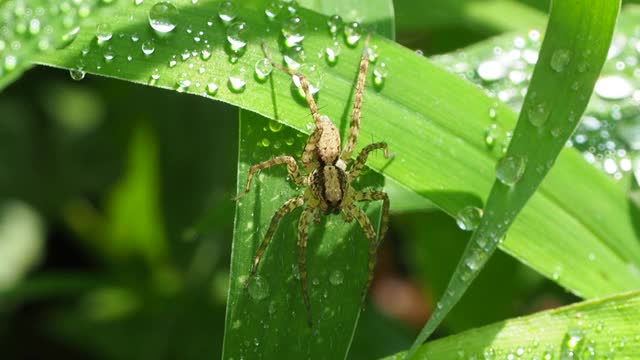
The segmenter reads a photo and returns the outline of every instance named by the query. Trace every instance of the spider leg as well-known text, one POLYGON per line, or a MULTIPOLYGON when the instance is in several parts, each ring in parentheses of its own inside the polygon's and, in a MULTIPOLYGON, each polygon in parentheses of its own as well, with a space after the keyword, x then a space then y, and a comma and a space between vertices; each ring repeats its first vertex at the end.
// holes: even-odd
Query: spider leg
POLYGON ((373 279, 376 262, 377 246, 377 241, 374 229, 369 219, 363 210, 353 205, 352 205, 342 211, 347 211, 358 223, 364 232, 369 241, 368 279, 366 285, 362 291, 362 300, 364 301, 368 290, 373 279))
POLYGON ((380 191, 364 191, 360 192, 356 192, 354 196, 354 200, 360 202, 367 202, 379 200, 383 200, 382 215, 381 224, 378 245, 383 241, 385 237, 388 230, 389 214, 389 204, 390 206, 388 195, 387 193, 380 191))
POLYGON ((278 223, 285 215, 304 204, 304 200, 303 197, 296 197, 286 201, 277 211, 272 218, 270 225, 264 238, 254 257, 248 278, 244 285, 246 289, 255 275, 264 252, 269 244, 276 230, 278 223))
POLYGON ((298 225, 298 241, 297 245, 299 250, 298 265, 301 287, 304 303, 307 313, 307 318, 309 327, 313 326, 308 288, 306 264, 306 258, 305 254, 307 246, 309 224, 312 219, 318 212, 315 208, 309 206, 304 209, 302 214, 300 217, 298 225))
POLYGON ((301 161, 306 170, 309 171, 318 167, 319 165, 316 154, 316 150, 322 134, 323 132, 323 127, 316 126, 313 131, 308 140, 305 146, 301 159, 301 161))
POLYGON ((306 77, 300 73, 292 70, 284 66, 273 61, 270 50, 266 42, 263 42, 262 45, 267 58, 272 63, 273 67, 289 74, 289 75, 298 77, 300 84, 305 96, 306 101, 308 105, 315 123, 316 127, 320 127, 321 122, 320 117, 319 111, 316 103, 310 90, 310 86, 308 81, 306 77))
POLYGON ((292 180, 298 185, 303 185, 304 178, 302 177, 297 164, 294 158, 290 156, 279 156, 274 158, 252 166, 249 171, 245 189, 246 190, 233 199, 237 200, 249 192, 252 178, 257 172, 263 169, 269 168, 269 167, 286 163, 288 173, 292 180))
POLYGON ((359 176, 368 158, 369 153, 375 150, 383 149, 384 157, 389 160, 390 156, 386 142, 380 142, 368 145, 364 148, 362 150, 353 164, 349 172, 349 181, 353 180, 359 176))
POLYGON ((346 162, 350 160, 358 137, 360 125, 361 111, 362 101, 368 65, 369 65, 367 52, 371 35, 369 33, 365 41, 360 61, 359 70, 357 81, 353 106, 351 114, 351 120, 349 136, 340 158, 346 162))

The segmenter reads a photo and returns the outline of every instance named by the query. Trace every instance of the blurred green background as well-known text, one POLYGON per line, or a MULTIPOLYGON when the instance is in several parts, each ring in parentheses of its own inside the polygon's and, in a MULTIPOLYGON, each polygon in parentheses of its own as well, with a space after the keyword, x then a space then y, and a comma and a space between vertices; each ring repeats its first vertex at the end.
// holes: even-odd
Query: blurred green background
MULTIPOLYGON (((212 359, 221 355, 231 242, 235 205, 231 200, 236 184, 238 109, 222 103, 188 95, 90 76, 79 82, 70 79, 68 72, 39 67, 30 71, 0 94, 0 348, 4 359, 62 358, 67 359, 212 359)), ((468 237, 449 216, 434 209, 392 215, 391 233, 380 252, 377 274, 350 353, 352 359, 375 358, 406 349, 430 313, 435 299, 444 289, 468 237)), ((519 29, 522 24, 508 22, 509 14, 499 13, 476 20, 476 13, 489 11, 495 2, 528 9, 543 19, 549 1, 424 1, 396 0, 397 42, 430 55, 447 53, 501 33, 519 29)), ((448 319, 438 336, 576 301, 572 296, 503 253, 498 252, 448 319)))

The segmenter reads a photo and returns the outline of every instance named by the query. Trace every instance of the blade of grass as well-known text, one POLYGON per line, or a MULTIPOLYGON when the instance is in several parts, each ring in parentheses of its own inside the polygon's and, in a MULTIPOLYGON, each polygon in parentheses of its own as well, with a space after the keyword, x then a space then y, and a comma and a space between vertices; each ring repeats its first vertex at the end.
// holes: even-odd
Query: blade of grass
MULTIPOLYGON (((250 193, 239 200, 236 212, 223 358, 254 357, 269 358, 317 358, 336 359, 345 357, 352 339, 361 306, 360 295, 367 278, 367 257, 368 241, 356 223, 347 224, 338 216, 323 216, 320 223, 311 226, 306 259, 313 328, 307 326, 307 313, 301 296, 298 268, 297 227, 300 210, 292 212, 282 220, 261 262, 257 278, 247 291, 244 286, 253 258, 274 213, 287 199, 301 195, 301 190, 295 188, 287 179, 286 166, 262 171, 255 180, 250 193)), ((238 194, 243 190, 249 167, 280 154, 296 155, 301 153, 306 139, 290 129, 254 113, 243 111, 241 119, 238 182, 238 194)), ((380 216, 379 206, 372 206, 367 213, 377 229, 380 216)), ((375 175, 373 182, 381 179, 375 175)))
POLYGON ((577 125, 576 119, 583 113, 607 55, 620 5, 619 1, 605 3, 594 0, 578 2, 552 2, 550 19, 538 61, 513 138, 505 156, 496 166, 496 180, 486 204, 484 216, 469 242, 447 288, 436 309, 407 354, 407 358, 411 357, 417 349, 433 332, 461 297, 495 250, 509 227, 542 181, 577 125))
MULTIPOLYGON (((467 205, 480 203, 489 191, 494 179, 494 167, 497 154, 487 150, 484 141, 484 128, 493 121, 487 114, 492 106, 497 111, 500 124, 509 129, 515 123, 516 116, 506 105, 498 105, 475 86, 467 83, 407 49, 374 36, 373 43, 379 46, 380 60, 387 64, 390 72, 381 89, 366 88, 361 138, 373 141, 386 140, 397 158, 390 163, 377 158, 369 160, 373 169, 432 202, 452 216, 467 205)), ((279 36, 279 24, 266 20, 263 11, 267 2, 255 0, 240 8, 240 15, 249 25, 247 52, 234 64, 229 63, 225 48, 224 26, 215 17, 218 2, 199 2, 196 6, 181 4, 176 31, 168 37, 158 38, 152 33, 147 18, 151 3, 136 5, 120 2, 98 9, 83 21, 83 29, 74 42, 62 51, 36 55, 39 63, 71 69, 83 63, 87 72, 175 90, 177 81, 184 77, 191 80, 191 86, 183 91, 228 102, 259 113, 308 135, 308 109, 292 96, 290 77, 277 73, 272 74, 273 85, 249 80, 245 92, 233 93, 226 85, 231 69, 242 67, 250 74, 255 62, 263 57, 260 42, 263 38, 275 48, 275 38, 279 36), (106 47, 99 47, 95 41, 95 24, 109 21, 115 34, 106 47), (197 51, 201 56, 205 39, 213 55, 207 60, 191 55, 181 61, 182 50, 197 51), (155 52, 149 56, 142 54, 141 43, 155 37, 155 52), (210 82, 221 86, 214 95, 207 94, 206 87, 210 82), (109 62, 105 61, 104 54, 110 48, 116 56, 109 62), (200 43, 194 40, 194 32, 203 31, 200 43), (172 68, 168 64, 174 55, 178 64, 172 68), (140 37, 137 42, 130 38, 136 34, 140 37)), ((610 243, 623 243, 636 238, 624 192, 605 176, 585 163, 576 151, 568 150, 560 156, 554 168, 512 227, 509 239, 502 248, 551 279, 559 267, 566 270, 555 281, 586 298, 636 288, 640 280, 630 264, 638 264, 640 249, 637 245, 624 253, 611 251, 610 243), (590 255, 595 256, 599 261, 589 262, 590 255)), ((342 124, 348 113, 346 102, 351 92, 361 48, 343 47, 337 65, 330 67, 321 61, 317 62, 324 77, 319 99, 322 112, 342 124)), ((307 23, 307 31, 304 42, 307 54, 317 54, 333 41, 326 30, 326 17, 300 9, 307 23)))
MULTIPOLYGON (((357 301, 366 281, 366 273, 362 272, 367 262, 367 240, 356 226, 347 226, 340 217, 331 217, 327 229, 316 227, 309 240, 309 244, 322 244, 320 249, 312 245, 307 254, 309 276, 313 285, 311 291, 312 315, 316 320, 314 329, 308 329, 306 309, 302 306, 298 276, 291 276, 297 269, 296 227, 299 211, 292 213, 283 222, 273 240, 283 243, 278 246, 271 245, 267 252, 280 261, 263 261, 260 270, 262 284, 276 284, 267 299, 253 298, 252 302, 246 300, 252 293, 242 289, 256 250, 275 211, 286 199, 301 195, 301 190, 293 191, 283 179, 262 178, 259 188, 253 189, 255 202, 243 200, 239 205, 236 214, 224 343, 223 358, 239 357, 251 351, 245 343, 253 344, 262 358, 345 358, 351 344, 362 306, 357 301), (295 346, 282 346, 283 339, 294 340, 295 346), (281 332, 263 331, 265 323, 281 332), (255 343, 276 345, 258 347, 255 343), (350 271, 352 267, 359 268, 356 272, 350 271), (321 308, 321 321, 317 320, 321 308)), ((296 137, 296 146, 275 146, 282 143, 268 119, 257 114, 240 110, 240 138, 238 182, 238 194, 244 190, 244 180, 251 165, 270 159, 275 155, 286 154, 299 157, 305 138, 296 137), (258 123, 263 123, 267 133, 251 131, 258 123)), ((392 3, 387 0, 378 0, 373 13, 359 1, 302 1, 303 6, 312 6, 319 11, 328 10, 343 14, 351 14, 347 9, 358 9, 357 18, 365 23, 369 20, 390 37, 393 33, 392 3), (385 19, 382 10, 391 8, 385 19)), ((375 204, 368 209, 375 223, 379 224, 380 204, 375 204)), ((371 173, 371 183, 384 184, 384 178, 379 174, 371 173)), ((293 140, 294 133, 286 129, 293 140)), ((348 124, 339 127, 346 130, 348 124)), ((356 18, 343 19, 350 22, 356 18)))
MULTIPOLYGON (((425 344, 415 354, 415 359, 516 359, 520 358, 533 359, 634 359, 640 351, 640 345, 638 341, 637 324, 640 319, 640 293, 636 291, 593 300, 502 322, 471 330, 425 344)), ((403 353, 386 358, 387 360, 402 359, 403 353)))

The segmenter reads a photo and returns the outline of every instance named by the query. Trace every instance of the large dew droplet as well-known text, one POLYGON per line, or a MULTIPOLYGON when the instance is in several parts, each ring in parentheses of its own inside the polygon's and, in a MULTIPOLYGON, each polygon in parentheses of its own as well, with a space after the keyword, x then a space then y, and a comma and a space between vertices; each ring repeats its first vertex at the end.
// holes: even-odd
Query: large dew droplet
POLYGON ((478 226, 481 220, 483 213, 482 209, 475 207, 471 206, 467 206, 459 211, 456 216, 456 222, 459 228, 465 231, 471 231, 475 230, 478 226))
POLYGON ((340 30, 342 30, 343 26, 344 26, 342 18, 338 15, 333 15, 328 19, 327 23, 330 34, 335 37, 340 30))
POLYGON ((285 50, 283 56, 285 63, 287 67, 293 70, 298 70, 305 61, 306 57, 303 47, 299 45, 295 45, 291 47, 286 49, 285 50))
POLYGON ((501 62, 494 60, 489 60, 483 62, 478 66, 477 71, 478 76, 483 80, 488 82, 495 81, 499 80, 503 78, 507 75, 507 69, 501 62))
POLYGON ((240 93, 244 91, 246 87, 245 69, 236 67, 232 70, 228 80, 229 89, 236 93, 240 93))
POLYGON ((530 123, 535 126, 539 127, 545 124, 548 119, 549 115, 546 107, 544 103, 532 103, 529 107, 527 111, 528 118, 530 123))
POLYGON ((255 71, 256 77, 260 80, 265 80, 271 73, 273 69, 273 66, 270 60, 266 58, 261 58, 263 59, 258 60, 255 65, 255 71))
POLYGON ((98 41, 99 45, 111 39, 113 35, 110 25, 106 23, 101 23, 96 26, 96 37, 98 41))
POLYGON ((520 156, 506 156, 499 160, 496 166, 496 177, 499 181, 505 185, 510 186, 514 186, 522 177, 524 173, 526 168, 526 164, 525 160, 520 156))
POLYGON ((286 19, 282 24, 281 31, 284 37, 286 46, 289 47, 295 46, 304 40, 305 23, 302 17, 298 15, 294 15, 286 19))
POLYGON ((168 2, 157 2, 150 10, 148 16, 149 23, 152 28, 158 33, 163 34, 168 33, 175 29, 177 24, 178 10, 172 3, 168 2))
POLYGON ((361 31, 361 27, 360 23, 356 22, 350 22, 344 26, 344 33, 345 41, 350 47, 355 47, 361 38, 362 36, 361 31))
POLYGON ((237 17, 238 13, 237 7, 233 2, 229 1, 223 1, 218 7, 218 13, 219 17, 223 22, 228 23, 232 21, 237 17))
POLYGON ((151 39, 142 43, 142 44, 141 48, 143 53, 147 56, 149 56, 153 54, 155 50, 155 43, 153 39, 151 39))
POLYGON ((248 287, 249 294, 254 300, 259 301, 264 299, 268 297, 269 293, 269 286, 266 280, 259 276, 256 276, 253 280, 248 287))
POLYGON ((82 70, 82 68, 77 68, 75 69, 71 69, 69 70, 70 76, 73 80, 78 81, 83 80, 86 74, 85 71, 82 70))
POLYGON ((245 37, 245 33, 247 29, 246 23, 241 21, 230 24, 226 31, 227 39, 230 48, 233 52, 238 53, 242 51, 247 45, 247 41, 245 37))
POLYGON ((569 50, 565 49, 556 49, 552 55, 550 65, 553 70, 559 73, 564 71, 564 70, 569 63, 571 58, 569 50))
POLYGON ((273 2, 269 3, 265 9, 265 16, 270 20, 274 20, 282 11, 284 7, 284 5, 279 1, 271 1, 273 2))
POLYGON ((325 48, 325 58, 328 64, 331 65, 335 65, 337 62, 341 51, 341 47, 339 43, 337 41, 325 48))
MULTIPOLYGON (((312 95, 318 93, 321 87, 321 81, 320 74, 315 65, 311 65, 303 64, 299 70, 305 77, 308 82, 309 86, 309 91, 312 95)), ((294 85, 298 88, 300 96, 303 98, 305 98, 300 79, 298 76, 294 75, 292 78, 294 85)))
POLYGON ((72 43, 77 37, 80 31, 80 26, 76 26, 61 36, 61 41, 59 45, 58 43, 58 49, 62 49, 66 47, 72 43))

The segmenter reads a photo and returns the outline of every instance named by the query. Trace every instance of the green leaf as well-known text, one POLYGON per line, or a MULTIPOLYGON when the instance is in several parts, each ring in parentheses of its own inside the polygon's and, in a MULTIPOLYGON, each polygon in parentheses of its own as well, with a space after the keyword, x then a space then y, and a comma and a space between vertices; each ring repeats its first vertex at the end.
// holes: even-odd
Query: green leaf
MULTIPOLYGON (((236 214, 226 325, 223 357, 236 357, 248 352, 247 343, 281 344, 273 347, 261 345, 258 350, 264 358, 298 358, 322 355, 326 358, 345 358, 354 336, 344 336, 354 333, 361 307, 358 301, 367 277, 360 269, 366 269, 367 259, 367 240, 357 226, 345 226, 342 217, 332 217, 331 224, 328 229, 318 229, 309 239, 310 244, 322 244, 322 248, 317 250, 312 247, 307 252, 308 273, 312 283, 311 300, 313 317, 318 318, 316 309, 322 309, 321 319, 315 321, 313 330, 308 327, 306 309, 300 306, 301 302, 299 279, 291 277, 292 267, 297 271, 296 225, 299 211, 289 214, 290 219, 284 220, 280 228, 286 230, 277 232, 274 240, 286 243, 277 247, 272 243, 266 252, 271 256, 286 259, 284 263, 268 262, 265 258, 259 270, 261 284, 271 284, 268 312, 262 311, 268 305, 261 299, 245 301, 252 292, 243 289, 244 281, 255 253, 270 223, 270 219, 286 199, 302 195, 302 190, 291 192, 285 182, 264 179, 255 191, 255 203, 242 203, 236 214), (286 333, 265 333, 263 326, 266 322, 275 329, 286 329, 286 333), (281 346, 283 338, 294 339, 297 346, 281 346), (350 244, 346 247, 339 239, 349 239, 350 244), (292 306, 297 307, 297 316, 290 313, 292 306), (260 209, 260 217, 253 214, 256 208, 260 209), (336 279, 352 278, 339 284, 336 279), (265 206, 265 199, 270 199, 271 206, 265 206), (361 267, 355 272, 348 270, 352 267, 361 267), (299 304, 292 303, 291 297, 299 304)), ((251 165, 268 160, 277 154, 286 154, 299 158, 305 138, 297 138, 299 144, 296 148, 278 150, 277 142, 288 144, 288 138, 275 136, 270 141, 268 136, 260 140, 261 133, 250 130, 261 122, 268 124, 268 119, 247 111, 240 111, 241 121, 238 182, 238 193, 243 192, 248 169, 251 165), (256 146, 262 146, 266 151, 256 151, 256 146), (265 138, 269 144, 265 146, 265 138)), ((346 21, 358 20, 393 37, 392 2, 385 0, 378 0, 376 4, 360 7, 356 5, 362 1, 317 1, 302 3, 328 15, 333 11, 339 14, 350 14, 346 21)), ((370 207, 371 219, 379 220, 380 203, 370 207)), ((381 185, 385 180, 378 174, 372 174, 371 181, 381 185)), ((273 123, 263 128, 274 130, 273 123)), ((340 129, 346 129, 348 125, 341 124, 340 129)), ((344 131, 342 138, 346 139, 344 131)))
MULTIPOLYGON (((640 351, 638 340, 637 324, 640 319, 640 293, 636 291, 585 302, 506 321, 471 330, 425 344, 415 354, 414 359, 505 359, 509 358, 544 359, 617 359, 634 358, 640 351)), ((386 359, 402 359, 403 354, 397 354, 386 359)))
MULTIPOLYGON (((224 27, 216 17, 217 2, 200 2, 196 5, 181 4, 177 28, 171 36, 159 38, 150 30, 147 17, 151 2, 136 6, 128 2, 119 2, 99 8, 82 22, 82 29, 76 40, 62 51, 38 54, 38 63, 74 69, 82 62, 86 72, 148 84, 153 73, 160 76, 153 86, 175 90, 178 78, 189 78, 191 86, 183 92, 215 98, 261 114, 308 135, 309 111, 292 93, 290 77, 280 73, 272 74, 273 82, 260 83, 251 79, 253 64, 264 56, 259 42, 266 40, 274 50, 279 36, 279 23, 267 21, 263 12, 266 1, 254 0, 240 8, 240 17, 249 24, 247 52, 234 64, 229 63, 225 47, 224 27), (231 69, 243 67, 247 75, 247 89, 240 94, 228 90, 227 82, 231 69), (108 45, 101 47, 96 44, 94 28, 99 22, 109 22, 115 34, 108 45), (141 52, 141 43, 155 37, 155 52, 147 57, 141 52), (214 96, 207 94, 205 85, 214 82, 221 87, 214 96), (207 61, 200 57, 207 40, 213 54, 207 61), (104 55, 110 45, 115 57, 109 62, 105 62, 104 55), (180 60, 184 49, 200 54, 180 60), (199 42, 195 42, 193 33, 204 32, 199 42), (175 54, 178 65, 170 67, 169 62, 175 54), (140 37, 137 43, 130 39, 135 33, 140 37)), ((393 180, 453 215, 469 204, 480 205, 494 182, 494 166, 499 154, 488 150, 484 142, 484 130, 492 121, 487 114, 495 102, 479 89, 411 51, 374 35, 372 42, 379 47, 380 56, 378 60, 387 64, 390 73, 381 89, 366 87, 360 138, 370 141, 386 141, 396 157, 389 163, 378 157, 370 158, 371 168, 385 175, 385 181, 393 180)), ((509 238, 502 246, 504 250, 550 278, 561 268, 565 271, 555 280, 568 289, 585 297, 595 297, 640 286, 640 277, 634 273, 632 264, 638 264, 640 255, 625 193, 609 179, 585 162, 575 150, 566 150, 559 157, 553 170, 512 226, 509 238), (612 244, 623 244, 628 251, 620 252, 612 244), (589 262, 590 254, 599 261, 589 262)), ((322 112, 341 124, 347 124, 349 97, 352 91, 361 47, 352 49, 343 44, 337 65, 331 67, 317 59, 323 78, 319 101, 322 112)), ((310 60, 332 42, 326 28, 326 18, 315 13, 301 10, 309 29, 303 42, 310 60)), ((498 123, 505 129, 511 128, 516 120, 515 114, 505 105, 497 105, 498 123)), ((395 199, 392 208, 404 205, 395 199)))
MULTIPOLYGON (((583 1, 574 3, 553 2, 546 35, 513 138, 505 156, 496 165, 496 180, 485 206, 485 213, 478 228, 472 236, 445 292, 432 316, 420 333, 406 357, 411 357, 415 350, 436 328, 461 297, 495 250, 515 218, 539 186, 577 125, 577 120, 584 111, 608 52, 620 4, 616 2, 583 1), (589 39, 589 41, 576 41, 576 39, 589 39)), ((606 242, 613 254, 631 261, 638 259, 638 248, 632 237, 616 243, 606 242)), ((575 253, 566 260, 567 266, 581 258, 575 253)), ((592 247, 586 246, 581 252, 591 251, 592 247)), ((609 277, 601 276, 605 282, 609 277)))
MULTIPOLYGON (((224 358, 259 355, 265 358, 344 358, 350 345, 361 305, 361 294, 367 278, 367 257, 368 241, 356 223, 347 224, 338 216, 322 216, 321 223, 311 226, 306 259, 313 328, 308 328, 306 311, 302 298, 298 270, 297 226, 300 210, 294 211, 282 219, 259 267, 258 276, 247 291, 244 285, 256 251, 261 242, 275 212, 286 200, 302 194, 287 178, 286 166, 278 166, 264 171, 256 176, 250 192, 239 200, 236 215, 225 335, 224 358)), ((238 183, 238 194, 243 190, 249 167, 280 154, 301 154, 306 138, 288 128, 250 112, 243 112, 241 117, 238 183)), ((380 214, 378 205, 366 212, 376 227, 380 214)))

